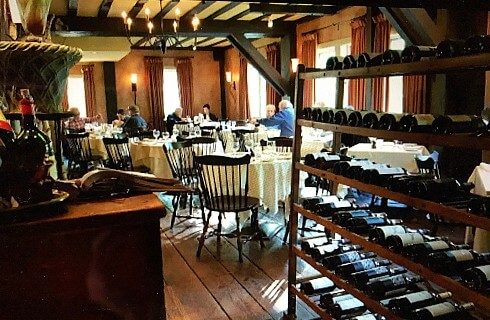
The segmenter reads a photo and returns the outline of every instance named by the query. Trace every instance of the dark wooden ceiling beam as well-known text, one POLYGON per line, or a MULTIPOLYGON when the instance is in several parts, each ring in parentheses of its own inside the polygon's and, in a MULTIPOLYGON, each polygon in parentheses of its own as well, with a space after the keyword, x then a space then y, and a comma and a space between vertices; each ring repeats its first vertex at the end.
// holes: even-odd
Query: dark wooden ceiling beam
POLYGON ((215 47, 226 42, 228 42, 228 39, 224 39, 220 41, 212 44, 211 46, 215 47))
POLYGON ((222 8, 218 10, 212 14, 207 17, 208 20, 213 19, 223 14, 241 4, 239 3, 241 2, 233 2, 231 3, 226 5, 222 8))
POLYGON ((197 5, 197 6, 190 10, 181 17, 182 20, 185 20, 190 18, 191 17, 200 13, 206 9, 210 6, 216 2, 214 1, 202 1, 202 2, 197 5))
MULTIPOLYGON (((274 23, 274 28, 268 28, 266 23, 250 23, 250 21, 231 21, 210 20, 206 19, 201 21, 201 27, 196 31, 193 30, 192 25, 185 23, 181 23, 179 29, 178 36, 185 37, 226 37, 231 33, 240 33, 245 34, 250 38, 254 38, 263 36, 274 37, 280 37, 290 32, 290 30, 295 24, 291 22, 282 22, 274 23)), ((58 23, 53 24, 53 33, 62 36, 102 36, 123 37, 127 35, 122 18, 116 17, 103 18, 89 17, 78 17, 61 16, 58 23)), ((138 18, 134 18, 130 36, 143 37, 148 35, 148 31, 146 23, 146 19, 138 18)), ((164 19, 162 24, 163 26, 163 33, 160 23, 154 23, 155 27, 153 33, 158 35, 162 34, 172 36, 176 35, 173 31, 171 19, 164 19)))
POLYGON ((271 14, 264 14, 260 16, 249 21, 252 22, 262 21, 262 20, 271 16, 271 14))
POLYGON ((426 45, 431 46, 436 44, 431 38, 426 28, 427 26, 420 25, 419 21, 416 19, 412 19, 410 10, 395 8, 391 8, 381 7, 380 10, 384 15, 390 23, 407 43, 408 45, 412 44, 421 45, 426 45))
POLYGON ((281 75, 254 46, 243 34, 230 34, 227 38, 238 51, 246 58, 249 63, 253 65, 256 69, 268 82, 281 96, 290 95, 290 88, 289 81, 282 77, 281 75))
MULTIPOLYGON (((325 5, 344 6, 357 6, 380 7, 405 8, 426 8, 449 9, 488 11, 490 10, 490 1, 486 0, 427 0, 299 0, 295 4, 325 5)), ((283 4, 290 3, 290 0, 275 0, 272 2, 279 4, 283 4)), ((265 0, 257 0, 253 2, 264 3, 268 3, 271 1, 265 0)), ((237 0, 228 0, 234 3, 243 1, 237 0)))
POLYGON ((113 1, 114 0, 103 0, 99 7, 98 13, 98 17, 101 18, 103 18, 107 17, 109 11, 112 5, 113 1))
POLYGON ((174 7, 178 5, 179 1, 177 0, 173 0, 171 1, 165 5, 159 13, 153 17, 152 21, 157 21, 164 17, 165 15, 171 11, 174 7))
POLYGON ((336 6, 310 5, 287 5, 265 4, 257 4, 251 3, 249 6, 251 12, 255 12, 275 14, 289 14, 306 13, 312 15, 318 15, 333 14, 337 12, 340 8, 336 6))
POLYGON ((229 18, 228 20, 234 19, 237 20, 247 15, 251 12, 250 9, 247 9, 243 11, 242 12, 235 15, 229 18))
POLYGON ((133 7, 128 13, 128 16, 132 17, 132 18, 137 16, 144 6, 148 1, 149 0, 138 0, 133 7))
POLYGON ((203 43, 207 42, 215 38, 213 37, 206 37, 205 39, 198 41, 194 44, 196 44, 196 46, 198 46, 203 43))
POLYGON ((68 15, 72 16, 76 16, 77 15, 78 7, 78 0, 68 0, 68 7, 67 9, 68 15))

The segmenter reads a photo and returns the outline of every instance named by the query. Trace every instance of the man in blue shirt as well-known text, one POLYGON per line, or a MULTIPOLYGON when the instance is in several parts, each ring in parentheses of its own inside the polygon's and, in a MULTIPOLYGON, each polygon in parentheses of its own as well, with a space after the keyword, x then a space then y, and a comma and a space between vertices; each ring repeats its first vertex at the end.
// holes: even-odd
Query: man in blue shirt
POLYGON ((278 103, 279 112, 274 115, 270 118, 262 119, 258 120, 259 123, 264 125, 267 127, 275 127, 281 130, 280 136, 285 137, 290 137, 294 135, 294 122, 295 118, 294 111, 293 107, 290 101, 286 100, 283 100, 278 103))
POLYGON ((130 115, 130 116, 125 122, 123 126, 123 130, 126 132, 141 130, 140 131, 146 130, 148 126, 147 125, 146 121, 140 116, 139 111, 139 107, 135 105, 133 105, 128 108, 130 115))

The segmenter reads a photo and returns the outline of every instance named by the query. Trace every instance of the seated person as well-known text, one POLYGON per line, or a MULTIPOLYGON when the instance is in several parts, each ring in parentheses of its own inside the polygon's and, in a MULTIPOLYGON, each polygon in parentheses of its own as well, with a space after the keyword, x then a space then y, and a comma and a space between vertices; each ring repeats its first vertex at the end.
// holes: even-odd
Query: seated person
POLYGON ((139 111, 140 111, 138 106, 134 105, 133 105, 128 108, 130 116, 126 121, 123 126, 123 130, 126 132, 142 131, 146 130, 148 126, 146 121, 140 116, 139 111))
POLYGON ((119 108, 116 115, 117 117, 118 118, 112 121, 112 125, 115 127, 122 127, 126 121, 129 117, 126 114, 125 110, 121 108, 120 110, 119 108))
POLYGON ((202 108, 203 108, 204 120, 211 121, 218 121, 218 117, 212 113, 210 111, 210 105, 208 104, 204 104, 202 108))
POLYGON ((167 132, 170 134, 172 134, 173 128, 175 124, 181 122, 182 120, 182 115, 183 109, 179 107, 180 108, 176 108, 175 111, 167 116, 166 124, 167 132))
POLYGON ((73 117, 69 118, 69 120, 65 122, 65 128, 70 131, 73 132, 81 132, 85 130, 85 124, 88 123, 94 122, 101 119, 101 115, 99 114, 98 114, 94 117, 82 117, 81 118, 79 109, 75 107, 71 107, 68 111, 73 114, 73 117))
POLYGON ((259 123, 264 125, 267 127, 273 127, 277 128, 281 130, 280 135, 282 137, 289 137, 293 136, 294 132, 294 123, 295 117, 293 107, 290 101, 286 100, 283 100, 278 103, 279 111, 269 118, 261 119, 258 120, 259 123))

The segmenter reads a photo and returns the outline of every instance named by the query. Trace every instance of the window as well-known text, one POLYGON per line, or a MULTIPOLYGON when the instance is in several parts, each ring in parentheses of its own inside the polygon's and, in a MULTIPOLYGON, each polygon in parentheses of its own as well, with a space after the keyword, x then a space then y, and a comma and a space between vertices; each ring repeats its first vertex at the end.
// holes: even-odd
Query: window
MULTIPOLYGON (((397 76, 395 77, 389 77, 389 83, 388 106, 388 112, 397 113, 403 113, 403 76, 397 76)), ((403 50, 405 46, 405 42, 398 33, 393 33, 395 34, 391 34, 390 40, 390 44, 389 48, 392 50, 403 50)))
POLYGON ((250 110, 250 116, 253 118, 265 118, 266 116, 267 93, 266 88, 266 81, 259 73, 251 64, 247 64, 247 76, 248 94, 250 110))
POLYGON ((83 75, 74 75, 68 77, 67 84, 68 107, 75 107, 79 109, 81 117, 86 117, 86 106, 85 97, 84 82, 83 75))
MULTIPOLYGON (((331 43, 326 46, 317 48, 316 67, 324 69, 328 58, 334 56, 343 57, 350 54, 351 46, 349 38, 331 43)), ((333 108, 335 107, 336 92, 336 78, 321 78, 315 80, 315 87, 314 95, 316 103, 323 102, 325 106, 333 108)), ((344 85, 344 92, 343 107, 347 106, 348 102, 348 80, 345 80, 344 85)))
POLYGON ((175 67, 165 67, 164 70, 163 80, 164 88, 164 114, 168 115, 174 112, 176 108, 181 107, 180 96, 180 92, 178 86, 177 71, 175 67))

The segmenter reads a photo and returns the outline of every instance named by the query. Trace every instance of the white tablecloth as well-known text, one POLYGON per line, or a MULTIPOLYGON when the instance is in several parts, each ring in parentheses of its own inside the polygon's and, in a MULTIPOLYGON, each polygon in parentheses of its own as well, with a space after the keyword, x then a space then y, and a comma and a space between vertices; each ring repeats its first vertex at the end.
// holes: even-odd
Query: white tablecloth
POLYGON ((108 155, 102 139, 102 136, 90 135, 89 138, 89 142, 91 151, 93 155, 98 155, 102 156, 103 159, 107 159, 108 155))
POLYGON ((424 146, 406 147, 410 149, 406 149, 401 145, 385 144, 380 146, 378 145, 376 149, 372 149, 370 143, 360 143, 348 149, 347 155, 359 158, 366 158, 378 163, 385 163, 390 165, 393 167, 401 167, 406 169, 410 172, 417 172, 418 170, 415 159, 415 155, 428 155, 429 153, 426 147, 424 146))

